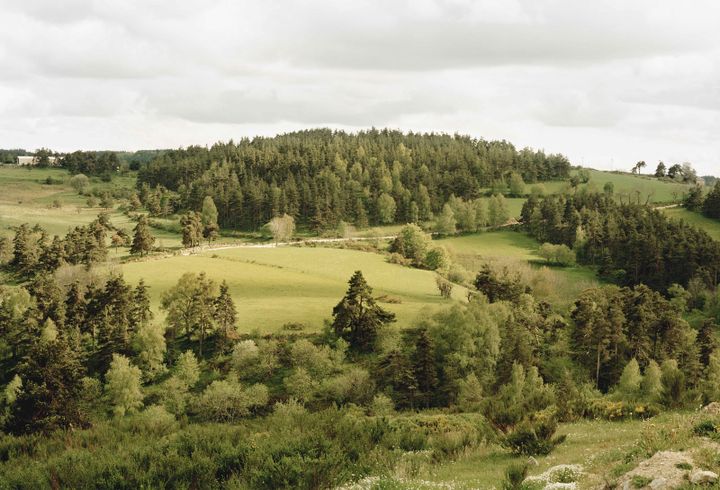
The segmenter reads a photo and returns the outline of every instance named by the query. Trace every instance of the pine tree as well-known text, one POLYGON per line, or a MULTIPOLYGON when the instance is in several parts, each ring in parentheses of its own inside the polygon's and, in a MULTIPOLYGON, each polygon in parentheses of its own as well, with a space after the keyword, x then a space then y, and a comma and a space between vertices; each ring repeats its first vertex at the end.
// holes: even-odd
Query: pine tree
POLYGON ((435 350, 433 342, 428 333, 427 329, 423 328, 417 334, 415 341, 415 348, 411 357, 414 374, 421 399, 425 407, 430 407, 434 393, 438 385, 438 377, 437 368, 435 362, 435 350))
POLYGON ((146 254, 152 250, 155 238, 150 231, 147 219, 144 215, 141 215, 137 224, 134 229, 134 236, 130 250, 130 254, 138 254, 142 256, 146 254))
POLYGON ((715 219, 720 219, 720 181, 717 181, 714 186, 712 190, 706 197, 703 204, 702 209, 702 213, 706 216, 715 219))
POLYGON ((128 322, 129 330, 131 333, 140 328, 140 326, 148 324, 153 319, 153 314, 150 308, 150 300, 148 292, 149 287, 145 283, 142 278, 132 293, 132 300, 128 317, 128 322))
POLYGON ((220 287, 220 293, 215 302, 215 317, 218 328, 219 341, 221 350, 224 350, 235 336, 235 332, 237 312, 226 281, 223 281, 220 287))
POLYGON ((336 334, 346 340, 353 349, 362 352, 368 352, 373 350, 379 331, 384 325, 395 321, 395 315, 382 309, 376 303, 372 296, 372 290, 365 281, 361 271, 355 271, 349 282, 349 287, 345 296, 333 309, 334 320, 332 325, 336 334))
POLYGON ((395 404, 400 408, 414 407, 417 398, 418 390, 417 381, 414 374, 412 364, 406 355, 396 349, 389 352, 386 356, 382 358, 378 365, 377 371, 382 385, 390 389, 395 404))
POLYGON ((720 347, 716 334, 717 329, 719 328, 714 321, 708 319, 704 321, 698 332, 696 342, 699 349, 699 356, 702 366, 707 366, 709 361, 710 355, 720 347))
POLYGON ((22 381, 23 387, 13 405, 9 428, 13 433, 49 432, 56 429, 81 428, 87 424, 87 418, 81 409, 79 403, 81 393, 84 370, 78 358, 78 352, 70 348, 62 338, 52 341, 37 341, 18 368, 18 375, 22 381))

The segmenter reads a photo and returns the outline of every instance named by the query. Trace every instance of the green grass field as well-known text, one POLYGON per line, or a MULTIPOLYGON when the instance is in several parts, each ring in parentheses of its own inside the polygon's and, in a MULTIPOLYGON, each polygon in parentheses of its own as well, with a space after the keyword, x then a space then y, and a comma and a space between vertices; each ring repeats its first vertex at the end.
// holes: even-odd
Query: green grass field
MULTIPOLYGON (((149 284, 153 310, 158 313, 160 295, 174 285, 183 273, 204 271, 216 282, 227 281, 238 310, 238 329, 245 334, 256 329, 263 333, 277 332, 286 322, 301 322, 313 331, 321 330, 324 318, 330 318, 332 309, 345 293, 348 280, 355 270, 362 270, 376 297, 386 295, 399 300, 399 304, 381 302, 382 306, 397 314, 398 327, 410 326, 426 307, 433 309, 452 303, 440 297, 436 287, 434 273, 390 264, 379 254, 349 250, 326 248, 279 247, 275 248, 242 248, 222 250, 191 256, 177 256, 123 264, 122 271, 129 282, 135 283, 142 278, 149 284)), ((457 286, 454 292, 455 299, 462 300, 465 291, 457 286)))
POLYGON ((593 270, 584 266, 566 267, 548 267, 537 253, 540 244, 534 239, 521 232, 503 230, 490 232, 473 234, 441 239, 435 242, 446 247, 455 261, 464 266, 471 274, 475 274, 481 265, 486 262, 496 263, 507 266, 510 270, 518 272, 525 283, 531 286, 535 295, 560 307, 568 307, 568 302, 583 290, 600 284, 593 270))
POLYGON ((679 201, 688 190, 690 186, 686 184, 664 181, 645 175, 635 175, 628 173, 614 173, 589 169, 590 175, 590 181, 586 184, 581 184, 581 187, 587 187, 602 192, 604 185, 608 182, 613 183, 615 195, 627 202, 629 199, 636 203, 639 194, 640 202, 658 203, 670 203, 679 201))
MULTIPOLYGON (((88 208, 86 204, 86 198, 77 194, 69 184, 70 175, 65 169, 19 167, 3 165, 0 169, 0 231, 0 235, 12 235, 11 228, 26 222, 32 225, 39 224, 51 235, 64 235, 70 228, 92 222, 103 209, 98 207, 88 208), (48 177, 63 183, 49 185, 44 182, 48 177), (54 201, 58 201, 61 207, 53 207, 54 201)), ((92 178, 90 188, 109 190, 113 187, 134 187, 134 177, 122 177, 118 176, 109 184, 92 178)), ((132 226, 126 216, 113 210, 109 210, 112 222, 117 226, 128 229, 132 226)))
POLYGON ((661 209, 668 216, 677 219, 682 219, 687 223, 702 229, 706 231, 711 237, 717 240, 720 240, 720 221, 708 218, 697 212, 690 211, 682 207, 676 207, 672 208, 661 209))

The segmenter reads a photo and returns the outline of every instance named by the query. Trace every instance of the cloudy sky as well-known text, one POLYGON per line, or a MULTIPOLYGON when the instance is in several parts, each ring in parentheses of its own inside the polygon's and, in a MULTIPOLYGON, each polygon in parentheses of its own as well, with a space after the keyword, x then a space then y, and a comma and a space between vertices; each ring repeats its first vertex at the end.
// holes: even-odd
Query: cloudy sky
POLYGON ((347 129, 388 126, 405 130, 459 132, 567 154, 574 163, 600 168, 628 169, 636 161, 692 162, 702 173, 720 174, 720 1, 608 0, 597 2, 570 0, 309 0, 305 1, 171 0, 0 0, 0 147, 49 147, 61 151, 80 149, 133 149, 183 146, 319 126, 347 129))

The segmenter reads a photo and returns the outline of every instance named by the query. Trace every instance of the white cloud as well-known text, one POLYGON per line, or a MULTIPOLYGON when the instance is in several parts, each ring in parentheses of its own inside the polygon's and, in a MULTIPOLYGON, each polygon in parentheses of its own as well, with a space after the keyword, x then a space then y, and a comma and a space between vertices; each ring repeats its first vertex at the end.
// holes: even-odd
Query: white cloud
POLYGON ((347 129, 389 125, 400 129, 462 132, 565 153, 578 163, 621 167, 638 160, 693 161, 702 172, 720 172, 720 32, 720 5, 710 0, 689 2, 651 0, 587 2, 567 0, 422 0, 337 2, 332 0, 274 1, 127 0, 119 3, 100 0, 0 0, 4 28, 0 34, 0 146, 126 149, 188 145, 323 125, 347 129))

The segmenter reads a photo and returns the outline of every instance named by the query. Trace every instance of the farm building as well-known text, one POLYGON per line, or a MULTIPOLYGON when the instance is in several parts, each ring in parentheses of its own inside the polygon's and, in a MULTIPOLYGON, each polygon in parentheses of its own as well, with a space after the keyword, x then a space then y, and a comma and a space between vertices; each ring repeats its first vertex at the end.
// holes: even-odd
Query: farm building
MULTIPOLYGON (((17 164, 21 166, 33 166, 39 164, 39 157, 35 156, 17 156, 17 164)), ((50 165, 55 166, 59 161, 59 157, 53 156, 49 156, 48 159, 50 165)))

